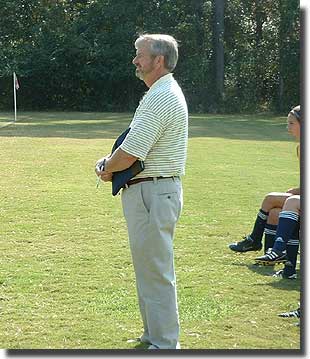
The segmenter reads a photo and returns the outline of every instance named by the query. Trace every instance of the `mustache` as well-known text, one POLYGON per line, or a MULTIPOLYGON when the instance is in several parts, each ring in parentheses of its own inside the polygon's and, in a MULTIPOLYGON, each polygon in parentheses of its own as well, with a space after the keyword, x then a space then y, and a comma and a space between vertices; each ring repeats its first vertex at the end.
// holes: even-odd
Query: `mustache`
POLYGON ((140 79, 141 81, 143 77, 143 74, 136 66, 135 73, 136 77, 140 79))

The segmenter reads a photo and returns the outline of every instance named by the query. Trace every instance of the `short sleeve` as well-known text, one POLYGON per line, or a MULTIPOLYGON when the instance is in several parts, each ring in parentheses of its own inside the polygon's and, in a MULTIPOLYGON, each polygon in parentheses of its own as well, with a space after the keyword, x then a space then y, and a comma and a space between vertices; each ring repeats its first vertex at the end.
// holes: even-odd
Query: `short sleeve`
POLYGON ((131 129, 124 141, 121 145, 120 148, 124 151, 140 159, 141 160, 145 160, 149 152, 161 136, 164 128, 161 120, 154 111, 145 109, 136 114, 134 119, 131 125, 131 129))

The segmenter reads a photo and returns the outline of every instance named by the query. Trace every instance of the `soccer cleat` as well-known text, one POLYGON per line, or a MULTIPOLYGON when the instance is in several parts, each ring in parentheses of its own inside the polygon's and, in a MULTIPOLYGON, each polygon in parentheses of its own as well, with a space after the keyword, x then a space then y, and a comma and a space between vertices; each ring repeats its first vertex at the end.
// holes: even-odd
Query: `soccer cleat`
POLYGON ((289 261, 288 260, 285 264, 284 269, 277 271, 273 276, 273 277, 277 277, 287 279, 297 279, 297 276, 296 271, 291 262, 289 261))
POLYGON ((249 236, 245 236, 243 240, 239 242, 230 244, 229 247, 232 251, 239 252, 258 251, 262 249, 262 243, 258 243, 253 241, 253 239, 249 236))
POLYGON ((269 249, 263 256, 255 258, 256 263, 267 265, 271 265, 279 263, 285 263, 287 260, 286 251, 282 252, 276 251, 272 249, 269 249))
POLYGON ((300 308, 298 308, 298 309, 291 311, 278 314, 279 317, 288 318, 292 317, 296 318, 300 318, 300 308))
POLYGON ((297 275, 296 273, 288 274, 285 273, 284 269, 278 271, 272 276, 275 277, 286 279, 297 279, 297 275))

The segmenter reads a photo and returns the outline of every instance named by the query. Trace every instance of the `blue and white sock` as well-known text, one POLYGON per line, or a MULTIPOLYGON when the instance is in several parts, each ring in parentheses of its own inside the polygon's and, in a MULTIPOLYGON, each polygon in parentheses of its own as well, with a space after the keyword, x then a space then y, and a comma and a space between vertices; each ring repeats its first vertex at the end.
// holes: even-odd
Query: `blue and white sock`
POLYGON ((287 255, 288 261, 290 261, 295 270, 296 266, 297 260, 299 245, 299 235, 300 225, 298 222, 298 226, 296 226, 295 230, 290 238, 287 243, 287 255))
POLYGON ((264 252, 266 253, 268 249, 273 247, 275 240, 276 235, 277 225, 269 224, 268 223, 265 225, 264 236, 264 252))
POLYGON ((299 217, 298 213, 290 211, 281 211, 279 215, 279 221, 276 234, 276 239, 273 248, 273 250, 282 252, 282 251, 286 250, 288 240, 289 240, 296 229, 297 224, 298 225, 299 221, 299 217))

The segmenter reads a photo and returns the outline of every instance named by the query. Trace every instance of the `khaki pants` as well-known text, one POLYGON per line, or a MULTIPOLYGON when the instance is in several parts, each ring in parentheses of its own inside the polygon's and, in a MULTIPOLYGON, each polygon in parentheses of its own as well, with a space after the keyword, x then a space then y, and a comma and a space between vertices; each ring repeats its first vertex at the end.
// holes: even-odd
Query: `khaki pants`
POLYGON ((144 332, 141 339, 154 345, 161 349, 175 349, 179 344, 179 320, 177 303, 176 282, 174 267, 173 244, 173 238, 176 224, 182 210, 182 185, 179 178, 170 178, 157 180, 156 177, 153 181, 143 182, 133 185, 122 191, 123 212, 127 222, 130 246, 136 278, 136 283, 140 310, 144 327, 144 332))

